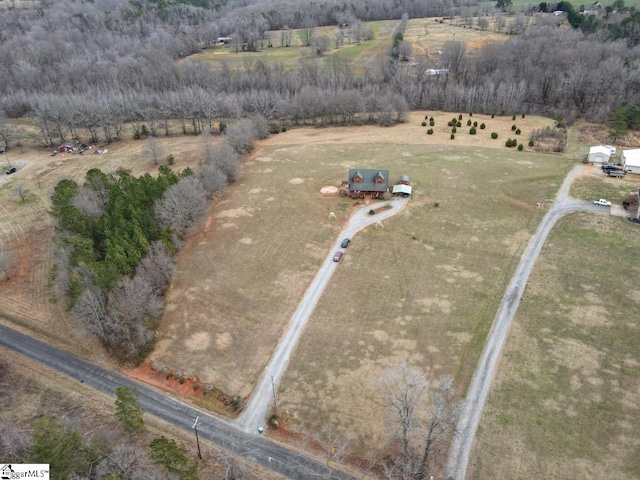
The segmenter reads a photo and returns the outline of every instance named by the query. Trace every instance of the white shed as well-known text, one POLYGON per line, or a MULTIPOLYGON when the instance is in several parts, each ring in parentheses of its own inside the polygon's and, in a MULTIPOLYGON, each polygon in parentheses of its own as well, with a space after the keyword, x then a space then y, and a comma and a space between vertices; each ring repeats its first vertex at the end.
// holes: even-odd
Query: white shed
POLYGON ((592 163, 607 163, 611 155, 611 150, 605 146, 600 145, 598 146, 594 146, 590 148, 588 156, 588 161, 592 163))
POLYGON ((623 168, 628 172, 637 174, 640 173, 640 149, 634 149, 630 150, 623 150, 621 159, 623 168))

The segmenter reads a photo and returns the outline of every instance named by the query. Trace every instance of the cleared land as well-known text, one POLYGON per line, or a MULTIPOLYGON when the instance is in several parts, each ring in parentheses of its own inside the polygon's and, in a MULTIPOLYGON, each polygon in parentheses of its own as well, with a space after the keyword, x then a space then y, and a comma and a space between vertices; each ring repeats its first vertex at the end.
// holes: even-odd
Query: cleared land
MULTIPOLYGON (((305 289, 334 239, 333 235, 355 201, 319 193, 323 186, 336 186, 347 177, 347 168, 390 168, 392 180, 402 173, 410 175, 415 194, 407 212, 385 223, 385 229, 366 231, 355 237, 309 325, 280 390, 279 401, 290 412, 294 428, 321 435, 335 423, 354 440, 369 438, 367 448, 385 437, 384 422, 374 395, 370 395, 372 381, 384 366, 393 366, 403 355, 433 374, 456 373, 461 390, 466 386, 503 291, 527 241, 543 212, 535 206, 552 198, 570 163, 562 157, 506 149, 503 141, 513 122, 511 118, 471 117, 488 123, 484 133, 473 136, 464 133, 451 142, 446 122, 453 114, 434 114, 437 134, 429 136, 421 125, 425 113, 414 113, 408 123, 391 128, 369 127, 294 130, 268 139, 245 167, 242 177, 212 209, 207 231, 183 252, 153 359, 175 369, 198 374, 204 382, 215 382, 230 394, 248 395, 305 289), (338 223, 327 220, 329 211, 337 213, 338 223), (492 130, 501 132, 499 141, 488 137, 492 130)), ((545 118, 529 117, 518 121, 525 133, 551 122, 545 118)))
POLYGON ((640 444, 635 427, 640 423, 640 360, 637 347, 640 294, 637 287, 638 268, 633 259, 640 245, 637 226, 618 218, 598 215, 574 214, 559 222, 544 249, 528 285, 483 417, 468 478, 606 478, 631 479, 640 476, 640 444))
MULTIPOLYGON (((270 32, 272 46, 258 52, 236 52, 233 46, 219 46, 191 57, 195 59, 201 59, 216 65, 225 62, 234 69, 253 68, 258 61, 271 65, 281 64, 287 69, 298 68, 300 59, 313 60, 318 59, 328 67, 334 59, 344 59, 349 61, 349 65, 354 68, 376 68, 371 64, 376 55, 385 53, 391 48, 393 33, 398 25, 399 20, 368 22, 365 25, 374 31, 374 39, 359 43, 349 43, 349 39, 345 36, 344 44, 336 49, 332 34, 337 27, 318 27, 313 30, 313 36, 325 36, 331 40, 331 48, 320 58, 314 48, 305 46, 299 30, 293 30, 291 36, 292 42, 290 47, 282 47, 280 37, 286 32, 278 31, 270 32)), ((404 39, 412 44, 413 56, 411 60, 426 59, 425 66, 438 65, 438 51, 443 50, 445 42, 453 40, 465 42, 469 49, 479 48, 493 41, 503 41, 510 37, 505 34, 456 26, 446 22, 441 23, 437 18, 409 19, 404 39)))

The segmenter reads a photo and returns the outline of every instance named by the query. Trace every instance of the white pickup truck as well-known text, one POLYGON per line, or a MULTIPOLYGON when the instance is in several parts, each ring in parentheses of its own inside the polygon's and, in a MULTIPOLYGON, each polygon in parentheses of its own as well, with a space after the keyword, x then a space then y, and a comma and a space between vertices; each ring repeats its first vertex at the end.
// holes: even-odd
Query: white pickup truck
POLYGON ((606 206, 610 207, 611 206, 611 202, 605 199, 598 199, 593 201, 593 204, 601 206, 606 206))

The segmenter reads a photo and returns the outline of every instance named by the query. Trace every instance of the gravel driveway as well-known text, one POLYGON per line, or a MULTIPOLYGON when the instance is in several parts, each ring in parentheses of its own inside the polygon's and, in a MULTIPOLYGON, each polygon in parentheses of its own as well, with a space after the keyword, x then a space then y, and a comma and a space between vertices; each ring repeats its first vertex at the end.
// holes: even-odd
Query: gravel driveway
POLYGON ((458 424, 458 434, 454 439, 449 455, 447 470, 448 476, 457 480, 465 479, 471 450, 482 412, 502 349, 532 269, 550 232, 558 220, 567 214, 578 211, 589 211, 609 214, 609 209, 594 205, 590 202, 571 198, 569 194, 570 185, 588 166, 580 164, 574 167, 566 177, 551 208, 542 220, 523 255, 514 275, 504 295, 466 397, 465 408, 458 424))

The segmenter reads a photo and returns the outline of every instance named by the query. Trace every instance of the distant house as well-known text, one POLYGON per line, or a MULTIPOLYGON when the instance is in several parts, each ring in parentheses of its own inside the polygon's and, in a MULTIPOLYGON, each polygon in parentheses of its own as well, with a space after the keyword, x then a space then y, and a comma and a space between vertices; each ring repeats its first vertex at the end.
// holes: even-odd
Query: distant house
POLYGON ((389 170, 365 169, 349 169, 349 194, 353 197, 365 197, 378 198, 389 191, 389 170))
POLYGON ((606 163, 609 161, 611 154, 611 149, 606 146, 598 145, 600 146, 594 146, 590 148, 588 156, 588 161, 592 163, 606 163))
POLYGON ((621 160, 623 169, 628 172, 633 173, 640 173, 640 149, 633 149, 629 150, 623 150, 621 160))

